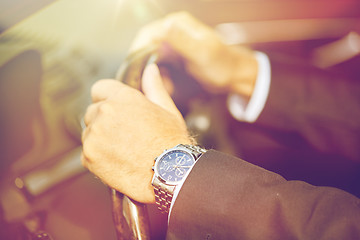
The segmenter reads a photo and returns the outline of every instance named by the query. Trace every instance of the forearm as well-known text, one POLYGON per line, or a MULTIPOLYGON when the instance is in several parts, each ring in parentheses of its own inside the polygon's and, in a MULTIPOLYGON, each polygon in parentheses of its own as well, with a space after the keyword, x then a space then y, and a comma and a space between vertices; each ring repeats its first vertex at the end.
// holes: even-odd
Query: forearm
POLYGON ((360 156, 359 146, 360 142, 359 136, 360 128, 359 120, 360 114, 358 110, 360 107, 360 85, 357 79, 351 79, 342 74, 332 72, 318 69, 302 61, 279 55, 270 54, 271 72, 271 84, 268 98, 264 108, 256 123, 263 127, 274 129, 278 129, 282 131, 295 132, 302 136, 307 143, 317 151, 331 154, 335 154, 354 160, 358 160, 360 156))

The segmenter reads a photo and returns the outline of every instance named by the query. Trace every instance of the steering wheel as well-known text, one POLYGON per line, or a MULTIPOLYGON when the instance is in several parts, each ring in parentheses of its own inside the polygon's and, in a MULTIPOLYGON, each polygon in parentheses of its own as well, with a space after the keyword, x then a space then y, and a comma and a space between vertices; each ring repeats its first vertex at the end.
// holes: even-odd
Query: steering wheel
MULTIPOLYGON (((235 153, 235 147, 226 133, 225 127, 227 119, 226 114, 220 114, 226 111, 226 95, 215 95, 208 92, 187 72, 183 61, 180 58, 175 61, 165 62, 159 61, 159 46, 152 45, 131 54, 127 56, 117 72, 116 79, 132 87, 141 91, 141 77, 146 66, 151 63, 156 63, 162 71, 165 69, 172 82, 174 90, 172 96, 173 99, 178 108, 185 118, 189 131, 197 136, 197 142, 201 145, 208 148, 216 148, 229 153, 235 153)), ((150 239, 150 225, 148 213, 146 205, 139 203, 112 189, 113 213, 113 217, 118 239, 150 239)))

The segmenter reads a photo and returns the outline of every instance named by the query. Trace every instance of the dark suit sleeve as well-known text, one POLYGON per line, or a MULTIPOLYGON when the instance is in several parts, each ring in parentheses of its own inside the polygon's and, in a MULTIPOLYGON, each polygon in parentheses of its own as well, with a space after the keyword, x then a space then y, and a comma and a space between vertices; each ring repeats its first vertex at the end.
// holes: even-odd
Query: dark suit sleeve
POLYGON ((352 195, 338 189, 326 187, 315 187, 301 181, 286 181, 283 177, 237 158, 211 150, 202 156, 192 170, 182 188, 175 202, 170 216, 167 239, 302 239, 360 239, 360 200, 352 195))
POLYGON ((336 155, 353 160, 359 161, 360 157, 360 85, 360 78, 333 71, 327 71, 316 68, 307 63, 294 58, 275 54, 269 54, 272 74, 269 95, 264 109, 255 124, 259 127, 290 133, 298 133, 310 147, 321 153, 336 155))

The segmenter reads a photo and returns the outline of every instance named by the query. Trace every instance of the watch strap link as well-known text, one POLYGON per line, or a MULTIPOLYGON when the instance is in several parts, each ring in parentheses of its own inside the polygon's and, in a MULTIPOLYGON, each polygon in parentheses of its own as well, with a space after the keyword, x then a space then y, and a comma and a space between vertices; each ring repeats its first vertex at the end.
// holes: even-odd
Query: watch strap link
POLYGON ((192 151, 192 154, 194 154, 196 158, 197 161, 197 158, 201 157, 199 156, 206 152, 206 150, 198 146, 194 145, 181 145, 192 151))
POLYGON ((155 201, 158 208, 161 212, 162 213, 168 213, 170 208, 173 195, 173 194, 157 186, 154 186, 155 196, 155 201))

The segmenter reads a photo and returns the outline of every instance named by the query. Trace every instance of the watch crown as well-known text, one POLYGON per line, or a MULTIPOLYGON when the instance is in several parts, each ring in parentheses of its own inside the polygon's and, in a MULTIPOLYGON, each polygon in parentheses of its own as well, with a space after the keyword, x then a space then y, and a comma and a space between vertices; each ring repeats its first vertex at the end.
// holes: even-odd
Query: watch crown
POLYGON ((154 165, 152 168, 153 172, 154 170, 154 165))

